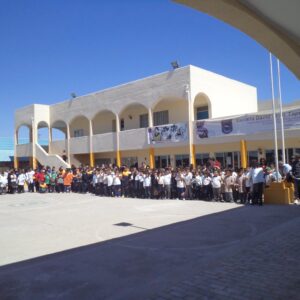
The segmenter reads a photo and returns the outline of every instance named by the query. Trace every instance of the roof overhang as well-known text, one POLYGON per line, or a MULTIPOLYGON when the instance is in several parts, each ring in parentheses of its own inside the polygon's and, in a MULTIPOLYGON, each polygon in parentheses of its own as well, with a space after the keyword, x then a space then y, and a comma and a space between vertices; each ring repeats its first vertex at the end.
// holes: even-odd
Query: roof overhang
POLYGON ((300 0, 274 0, 270 1, 254 0, 173 0, 173 1, 193 8, 217 18, 237 28, 257 41, 270 51, 277 57, 300 79, 300 20, 299 16, 300 8, 300 0))

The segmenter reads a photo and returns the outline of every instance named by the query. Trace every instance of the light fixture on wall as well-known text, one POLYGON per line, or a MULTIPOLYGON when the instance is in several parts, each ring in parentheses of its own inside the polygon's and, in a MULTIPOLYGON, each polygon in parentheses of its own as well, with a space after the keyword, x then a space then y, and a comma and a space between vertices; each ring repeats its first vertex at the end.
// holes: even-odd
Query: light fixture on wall
POLYGON ((174 70, 180 67, 178 61, 172 61, 171 64, 174 70))
POLYGON ((133 119, 132 115, 128 115, 129 119, 132 120, 133 119))

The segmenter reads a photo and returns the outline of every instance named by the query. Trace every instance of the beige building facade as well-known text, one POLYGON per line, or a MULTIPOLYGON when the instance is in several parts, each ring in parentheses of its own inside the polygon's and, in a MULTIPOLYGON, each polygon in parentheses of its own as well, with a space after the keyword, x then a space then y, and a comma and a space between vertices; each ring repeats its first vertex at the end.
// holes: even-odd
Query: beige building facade
MULTIPOLYGON (((242 83, 191 65, 159 74, 52 105, 43 105, 35 104, 19 109, 15 113, 15 165, 17 166, 19 157, 28 157, 34 167, 38 164, 59 167, 78 166, 82 164, 99 165, 106 163, 125 164, 130 165, 144 162, 154 167, 163 167, 170 164, 175 166, 192 164, 196 165, 201 164, 209 157, 216 157, 223 165, 239 167, 241 159, 240 146, 240 140, 247 142, 248 159, 267 155, 273 151, 273 136, 271 131, 250 135, 229 135, 202 140, 197 139, 195 127, 197 120, 204 119, 212 120, 257 113, 268 111, 269 107, 261 108, 257 100, 257 92, 255 87, 242 83), (151 144, 148 138, 148 129, 157 126, 168 126, 168 124, 186 124, 188 131, 188 138, 182 141, 151 144), (19 144, 19 129, 24 126, 28 128, 30 138, 28 144, 19 144), (48 128, 48 147, 39 144, 38 131, 42 128, 48 128), (59 139, 56 135, 57 131, 61 133, 59 139)), ((287 132, 286 145, 290 156, 300 149, 299 130, 294 129, 287 132)))

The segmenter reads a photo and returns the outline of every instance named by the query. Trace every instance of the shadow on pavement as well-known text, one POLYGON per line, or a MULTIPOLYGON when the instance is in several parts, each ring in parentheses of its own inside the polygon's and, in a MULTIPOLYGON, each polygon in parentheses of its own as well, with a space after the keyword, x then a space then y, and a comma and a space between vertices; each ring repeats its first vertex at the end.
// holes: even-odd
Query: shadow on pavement
MULTIPOLYGON (((285 206, 275 206, 251 207, 247 206, 205 216, 134 234, 33 259, 4 266, 0 268, 0 299, 131 299, 156 299, 158 294, 166 295, 165 299, 177 299, 167 294, 170 287, 178 285, 182 282, 193 281, 200 276, 201 272, 210 270, 215 275, 223 263, 235 256, 238 262, 243 255, 245 249, 248 251, 264 242, 268 248, 276 237, 277 232, 281 234, 287 227, 288 232, 294 221, 299 220, 300 212, 299 207, 285 206)), ((238 268, 233 268, 231 272, 240 272, 238 268)), ((261 255, 267 255, 263 249, 261 255)))

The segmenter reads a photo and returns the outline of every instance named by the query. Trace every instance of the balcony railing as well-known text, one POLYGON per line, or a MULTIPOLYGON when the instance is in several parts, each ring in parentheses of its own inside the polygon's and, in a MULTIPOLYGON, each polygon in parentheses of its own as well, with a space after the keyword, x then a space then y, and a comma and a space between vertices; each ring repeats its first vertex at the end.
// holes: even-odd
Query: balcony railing
POLYGON ((125 150, 142 149, 146 148, 148 143, 147 142, 147 129, 145 128, 138 128, 140 129, 135 129, 123 131, 119 132, 120 150, 125 150))
POLYGON ((32 143, 27 143, 29 144, 25 144, 17 145, 16 148, 16 156, 19 157, 31 157, 32 155, 32 143))
POLYGON ((89 153, 90 149, 89 148, 89 136, 84 136, 80 137, 76 137, 70 138, 70 153, 73 154, 84 154, 89 153))
POLYGON ((116 133, 105 133, 103 134, 98 134, 93 136, 93 152, 103 152, 116 151, 116 133))

